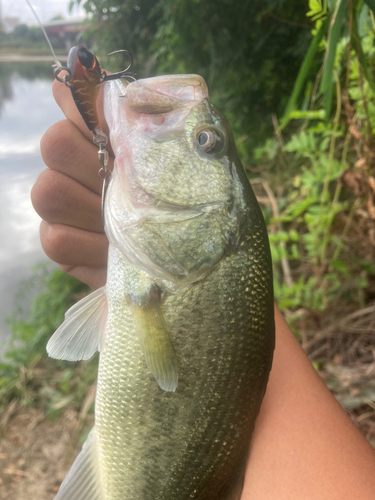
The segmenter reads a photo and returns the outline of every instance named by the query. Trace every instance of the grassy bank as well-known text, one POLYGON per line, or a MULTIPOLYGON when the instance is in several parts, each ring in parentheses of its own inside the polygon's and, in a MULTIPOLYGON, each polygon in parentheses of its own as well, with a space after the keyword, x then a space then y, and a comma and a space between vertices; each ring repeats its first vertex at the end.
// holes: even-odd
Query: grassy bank
POLYGON ((43 409, 50 420, 56 420, 63 411, 68 407, 79 410, 88 390, 96 381, 97 358, 87 362, 71 363, 49 359, 46 353, 46 344, 52 334, 62 322, 67 309, 90 291, 86 286, 59 270, 50 271, 47 266, 42 266, 37 269, 32 277, 21 285, 18 304, 22 304, 22 297, 30 288, 40 287, 41 291, 35 299, 30 311, 24 311, 21 306, 17 307, 8 320, 12 333, 11 345, 3 360, 0 364, 0 406, 3 411, 12 401, 17 401, 22 406, 30 406, 43 409))

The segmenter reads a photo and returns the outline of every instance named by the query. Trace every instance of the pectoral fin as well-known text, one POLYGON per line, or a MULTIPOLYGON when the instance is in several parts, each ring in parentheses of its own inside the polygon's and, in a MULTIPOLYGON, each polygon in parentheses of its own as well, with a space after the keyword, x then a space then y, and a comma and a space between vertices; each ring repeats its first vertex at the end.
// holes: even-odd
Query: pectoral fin
POLYGON ((107 317, 107 300, 104 286, 85 297, 67 311, 65 315, 65 320, 50 339, 47 345, 47 351, 49 356, 56 359, 62 359, 72 361, 85 360, 90 358, 96 351, 100 351, 104 341, 105 326, 107 317))
POLYGON ((137 332, 139 336, 140 343, 147 365, 161 388, 166 391, 175 391, 178 381, 177 357, 170 337, 160 303, 160 294, 154 292, 157 287, 151 287, 150 291, 147 295, 141 302, 134 300, 131 301, 137 332))

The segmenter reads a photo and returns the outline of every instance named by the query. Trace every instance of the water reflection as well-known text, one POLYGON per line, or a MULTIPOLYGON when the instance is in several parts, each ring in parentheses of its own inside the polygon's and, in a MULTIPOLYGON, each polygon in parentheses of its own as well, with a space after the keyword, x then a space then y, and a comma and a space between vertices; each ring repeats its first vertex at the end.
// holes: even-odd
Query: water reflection
POLYGON ((40 62, 33 63, 11 62, 0 62, 0 117, 3 105, 6 100, 11 100, 14 98, 12 82, 16 79, 31 81, 37 80, 52 81, 53 75, 52 77, 53 72, 50 63, 40 62))
POLYGON ((39 218, 33 210, 30 199, 30 190, 40 172, 45 168, 42 161, 39 150, 40 138, 48 127, 64 116, 54 101, 51 93, 52 73, 50 65, 39 65, 0 63, 0 218, 0 232, 1 236, 0 253, 0 348, 9 334, 3 317, 12 309, 14 296, 19 280, 26 276, 31 266, 45 259, 39 240, 39 218))

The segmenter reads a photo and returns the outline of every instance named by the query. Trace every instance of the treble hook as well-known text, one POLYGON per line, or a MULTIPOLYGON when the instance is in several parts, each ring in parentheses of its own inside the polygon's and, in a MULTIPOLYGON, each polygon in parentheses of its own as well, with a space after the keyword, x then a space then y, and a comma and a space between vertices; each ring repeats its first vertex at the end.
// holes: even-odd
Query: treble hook
POLYGON ((129 65, 123 70, 119 72, 108 74, 104 71, 101 74, 101 83, 112 80, 118 79, 123 77, 127 77, 130 78, 135 81, 135 77, 136 73, 127 71, 132 67, 133 63, 133 58, 132 54, 128 51, 124 49, 119 49, 121 50, 114 51, 108 54, 108 56, 120 53, 126 53, 126 54, 129 58, 129 65))
POLYGON ((68 56, 67 68, 60 64, 56 64, 55 74, 55 78, 66 85, 70 89, 75 103, 81 115, 89 130, 92 132, 94 144, 99 148, 98 153, 98 159, 101 167, 98 173, 103 182, 102 193, 102 215, 103 223, 105 226, 104 211, 104 204, 111 171, 108 167, 108 163, 109 157, 106 149, 108 138, 105 133, 101 130, 96 106, 96 102, 101 84, 107 81, 125 77, 135 80, 134 73, 129 71, 133 63, 133 58, 130 52, 124 49, 113 52, 107 55, 117 54, 124 51, 129 58, 129 64, 124 70, 109 75, 103 71, 97 58, 83 46, 76 46, 71 49, 68 56), (62 70, 67 72, 63 77, 59 77, 62 70))

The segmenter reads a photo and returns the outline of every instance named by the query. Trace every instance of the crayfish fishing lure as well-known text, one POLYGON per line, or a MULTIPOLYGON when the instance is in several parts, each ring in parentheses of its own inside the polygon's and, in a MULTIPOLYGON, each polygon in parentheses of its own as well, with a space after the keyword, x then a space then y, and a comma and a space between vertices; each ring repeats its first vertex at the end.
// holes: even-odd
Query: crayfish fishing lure
POLYGON ((102 70, 99 62, 95 55, 82 46, 73 46, 69 53, 66 67, 61 65, 56 59, 54 75, 57 80, 63 83, 70 89, 74 102, 86 125, 93 135, 93 143, 98 146, 98 159, 101 167, 98 173, 103 182, 102 197, 102 215, 104 224, 104 204, 105 196, 111 171, 108 167, 108 152, 106 148, 109 139, 100 127, 96 103, 101 84, 107 81, 125 77, 135 80, 135 73, 129 71, 133 64, 133 59, 131 53, 124 49, 112 52, 109 55, 120 53, 125 53, 129 59, 129 64, 125 69, 119 72, 108 74, 102 70), (63 76, 59 76, 62 72, 66 72, 63 76))
POLYGON ((47 34, 35 10, 29 0, 26 0, 44 34, 53 56, 54 60, 54 76, 58 81, 63 83, 70 89, 74 102, 86 125, 93 135, 93 142, 99 148, 98 153, 98 159, 101 167, 98 174, 103 182, 102 195, 102 216, 104 224, 104 204, 105 196, 111 171, 108 167, 108 162, 109 156, 106 147, 108 143, 108 138, 100 126, 96 104, 101 84, 107 81, 126 77, 127 79, 135 80, 135 73, 130 71, 133 64, 133 58, 130 52, 123 49, 112 52, 107 55, 112 55, 122 53, 128 57, 129 63, 125 69, 119 72, 108 74, 102 69, 96 56, 83 46, 75 46, 70 49, 67 61, 67 66, 63 66, 57 58, 47 34))

